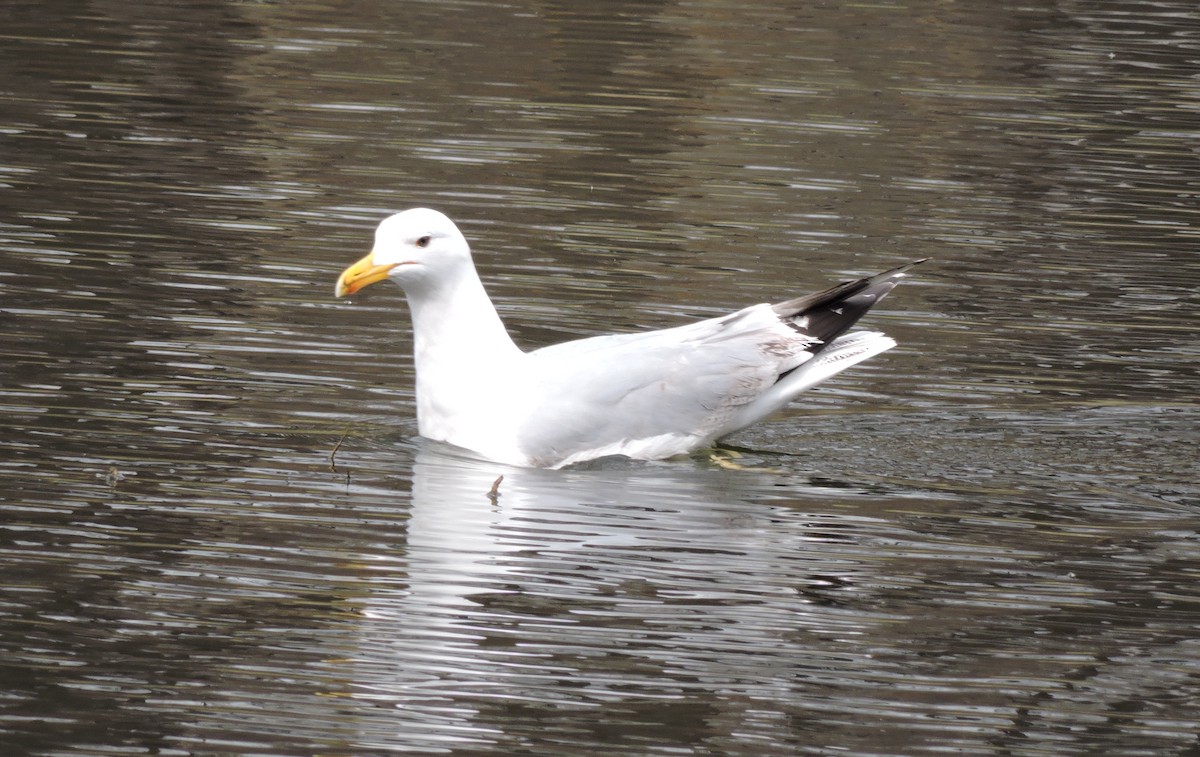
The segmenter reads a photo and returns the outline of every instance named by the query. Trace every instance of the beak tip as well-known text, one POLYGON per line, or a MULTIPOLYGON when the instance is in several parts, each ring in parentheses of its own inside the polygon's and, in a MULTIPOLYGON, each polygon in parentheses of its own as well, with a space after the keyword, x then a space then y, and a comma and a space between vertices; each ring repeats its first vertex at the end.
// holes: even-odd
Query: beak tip
POLYGON ((374 252, 372 252, 348 268, 338 277, 334 290, 335 297, 342 298, 355 293, 373 283, 387 278, 389 273, 398 263, 376 265, 374 261, 374 252))

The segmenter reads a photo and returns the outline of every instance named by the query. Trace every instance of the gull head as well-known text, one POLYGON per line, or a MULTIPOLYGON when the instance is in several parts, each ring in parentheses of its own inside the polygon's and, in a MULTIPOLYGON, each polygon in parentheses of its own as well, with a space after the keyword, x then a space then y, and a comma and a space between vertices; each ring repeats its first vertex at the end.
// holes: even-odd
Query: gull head
POLYGON ((335 287, 335 295, 340 298, 350 295, 375 282, 390 278, 406 288, 448 279, 464 266, 471 268, 469 244, 455 224, 445 215, 435 210, 424 208, 414 208, 388 217, 376 228, 374 245, 371 252, 341 273, 335 287))

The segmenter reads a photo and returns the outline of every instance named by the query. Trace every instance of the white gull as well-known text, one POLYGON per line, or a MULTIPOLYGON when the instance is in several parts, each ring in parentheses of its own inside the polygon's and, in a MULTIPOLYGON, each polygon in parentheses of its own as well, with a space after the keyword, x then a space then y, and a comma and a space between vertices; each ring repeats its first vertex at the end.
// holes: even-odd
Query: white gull
POLYGON ((334 292, 341 298, 387 277, 405 291, 413 320, 418 424, 420 435, 465 448, 491 460, 519 466, 557 468, 614 454, 640 459, 668 458, 701 449, 780 410, 803 391, 896 344, 882 332, 845 332, 905 276, 904 271, 920 261, 777 304, 757 304, 727 315, 662 330, 585 338, 526 352, 514 345, 475 269, 467 241, 451 219, 434 209, 414 208, 389 217, 377 227, 373 251, 341 273, 334 292))

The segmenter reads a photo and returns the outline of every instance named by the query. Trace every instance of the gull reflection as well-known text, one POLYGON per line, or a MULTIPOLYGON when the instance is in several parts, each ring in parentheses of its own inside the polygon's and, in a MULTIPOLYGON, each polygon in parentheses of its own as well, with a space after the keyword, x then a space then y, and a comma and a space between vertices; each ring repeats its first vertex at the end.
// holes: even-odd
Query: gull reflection
MULTIPOLYGON (((365 602, 356 696, 375 698, 397 710, 393 724, 413 746, 480 746, 502 743, 506 708, 645 707, 638 720, 654 719, 663 702, 692 702, 688 693, 710 679, 778 682, 779 658, 746 651, 793 647, 790 636, 828 616, 809 616, 814 597, 833 572, 849 570, 845 559, 832 560, 828 549, 807 549, 846 541, 828 515, 808 516, 792 506, 746 503, 747 493, 766 499, 779 490, 780 474, 722 470, 690 461, 654 464, 612 461, 588 470, 551 471, 513 468, 477 460, 434 443, 420 448, 413 466, 410 512, 404 546, 386 559, 365 602), (497 497, 488 495, 501 474, 497 497)), ((805 484, 792 480, 785 489, 793 495, 805 484)))

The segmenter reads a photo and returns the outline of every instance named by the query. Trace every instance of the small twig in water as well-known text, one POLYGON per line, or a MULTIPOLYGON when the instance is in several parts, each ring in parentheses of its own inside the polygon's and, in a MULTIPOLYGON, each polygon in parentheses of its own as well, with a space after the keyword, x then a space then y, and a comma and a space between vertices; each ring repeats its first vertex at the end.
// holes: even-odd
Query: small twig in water
POLYGON ((351 427, 347 427, 346 431, 341 436, 330 453, 329 458, 329 463, 331 472, 336 472, 335 458, 336 454, 351 431, 351 427))
POLYGON ((505 476, 500 475, 493 483, 491 488, 487 495, 492 504, 496 504, 499 498, 499 487, 505 476))

